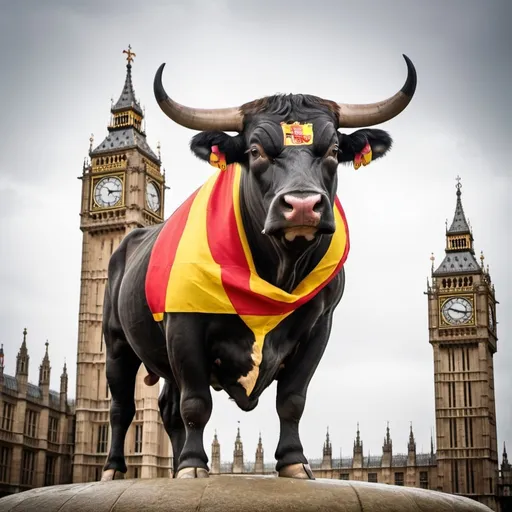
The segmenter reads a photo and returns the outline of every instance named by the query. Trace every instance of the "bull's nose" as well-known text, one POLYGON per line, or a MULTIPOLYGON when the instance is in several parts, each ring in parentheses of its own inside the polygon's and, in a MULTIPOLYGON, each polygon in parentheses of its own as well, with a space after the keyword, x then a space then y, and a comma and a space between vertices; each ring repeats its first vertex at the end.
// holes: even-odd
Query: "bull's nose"
POLYGON ((310 226, 315 226, 320 222, 322 206, 322 198, 321 194, 315 194, 301 197, 290 194, 286 194, 282 199, 282 212, 286 220, 295 225, 310 226))

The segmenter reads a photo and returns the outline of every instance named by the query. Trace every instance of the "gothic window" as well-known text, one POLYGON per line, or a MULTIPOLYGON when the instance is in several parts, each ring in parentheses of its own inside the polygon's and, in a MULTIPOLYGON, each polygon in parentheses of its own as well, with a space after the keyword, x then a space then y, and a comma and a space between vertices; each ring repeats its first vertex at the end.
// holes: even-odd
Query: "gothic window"
POLYGON ((8 402, 4 402, 3 407, 3 413, 2 417, 1 426, 2 430, 11 431, 13 430, 13 424, 15 405, 8 402))
POLYGON ((452 448, 456 448, 457 446, 457 422, 456 418, 452 418, 450 419, 449 420, 449 426, 450 446, 452 448))
POLYGON ((377 473, 368 473, 368 482, 376 483, 378 482, 377 473))
POLYGON ((24 430, 24 434, 29 437, 36 438, 37 428, 38 413, 33 410, 27 409, 25 419, 24 430))
POLYGON ((136 424, 135 427, 135 453, 141 453, 142 451, 142 447, 143 429, 143 425, 141 424, 136 424))
POLYGON ((404 473, 402 472, 395 472, 395 485, 399 486, 403 486, 404 484, 404 473))
POLYGON ((12 456, 12 448, 5 446, 0 446, 0 482, 8 483, 10 479, 10 471, 12 456))
POLYGON ((428 472, 426 471, 420 471, 419 479, 420 487, 420 488, 424 489, 428 489, 428 472))
POLYGON ((56 457, 47 455, 46 460, 45 466, 45 470, 44 485, 46 486, 55 485, 55 475, 56 457))
POLYGON ((53 443, 57 443, 58 441, 58 418, 51 416, 49 417, 48 432, 48 441, 53 443))
POLYGON ((23 450, 22 456, 21 477, 21 484, 29 486, 33 485, 33 482, 35 470, 35 452, 27 450, 23 450))
POLYGON ((97 453, 106 453, 107 451, 108 439, 108 433, 109 425, 107 424, 102 424, 98 426, 97 453))

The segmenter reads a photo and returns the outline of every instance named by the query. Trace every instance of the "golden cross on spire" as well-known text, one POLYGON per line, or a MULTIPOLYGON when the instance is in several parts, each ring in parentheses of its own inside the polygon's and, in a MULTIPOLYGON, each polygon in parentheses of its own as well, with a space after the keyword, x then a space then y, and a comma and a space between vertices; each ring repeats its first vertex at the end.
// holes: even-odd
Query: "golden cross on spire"
POLYGON ((131 52, 131 45, 129 45, 128 48, 128 50, 123 50, 123 53, 127 54, 127 59, 128 63, 132 63, 130 62, 133 61, 133 57, 137 56, 136 55, 135 53, 131 52))

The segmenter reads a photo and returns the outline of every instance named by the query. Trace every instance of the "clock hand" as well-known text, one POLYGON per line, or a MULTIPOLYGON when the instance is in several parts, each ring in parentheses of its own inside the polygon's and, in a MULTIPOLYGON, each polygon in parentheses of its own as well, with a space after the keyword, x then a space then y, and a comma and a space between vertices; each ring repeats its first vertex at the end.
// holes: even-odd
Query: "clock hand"
POLYGON ((449 310, 459 313, 466 313, 466 310, 460 310, 452 308, 448 308, 449 310))

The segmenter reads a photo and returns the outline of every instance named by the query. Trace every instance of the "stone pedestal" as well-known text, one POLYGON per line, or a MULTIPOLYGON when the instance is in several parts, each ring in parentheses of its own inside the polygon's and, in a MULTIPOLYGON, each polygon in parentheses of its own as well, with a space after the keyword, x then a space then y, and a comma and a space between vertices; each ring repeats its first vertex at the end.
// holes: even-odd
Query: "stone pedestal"
POLYGON ((138 512, 142 511, 161 512, 253 512, 304 512, 407 512, 420 510, 424 512, 490 512, 489 508, 473 500, 432 491, 390 485, 336 480, 322 480, 310 481, 261 476, 235 476, 221 475, 203 479, 141 479, 62 485, 35 489, 0 499, 0 512, 138 512))

